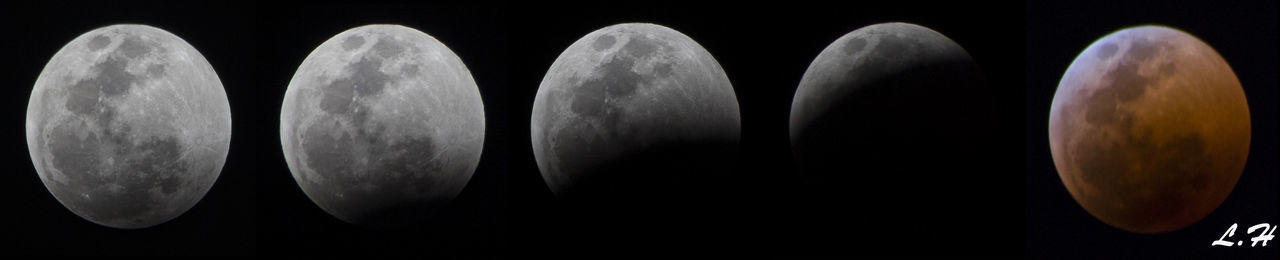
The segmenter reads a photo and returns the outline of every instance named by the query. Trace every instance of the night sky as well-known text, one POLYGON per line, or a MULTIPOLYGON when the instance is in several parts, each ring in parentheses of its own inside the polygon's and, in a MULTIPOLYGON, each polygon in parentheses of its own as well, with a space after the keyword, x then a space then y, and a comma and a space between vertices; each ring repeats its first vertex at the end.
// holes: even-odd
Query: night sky
MULTIPOLYGON (((215 1, 180 4, 157 2, 75 4, 58 2, 0 4, 0 49, 11 50, 0 77, 8 92, 0 96, 0 136, 5 172, 1 175, 0 254, 147 255, 450 255, 491 254, 515 256, 602 253, 609 255, 690 251, 718 254, 990 254, 1045 258, 1189 256, 1274 259, 1279 251, 1275 241, 1264 248, 1209 247, 1233 222, 1241 225, 1232 241, 1253 237, 1243 230, 1257 223, 1280 224, 1277 197, 1276 108, 1279 69, 1277 4, 1272 0, 1222 4, 1211 1, 1160 6, 1083 1, 975 3, 808 1, 722 5, 684 1, 529 4, 458 1, 312 3, 215 1), (556 57, 578 38, 605 26, 628 22, 656 23, 680 31, 707 49, 724 68, 737 94, 742 120, 739 164, 725 166, 739 173, 724 183, 735 187, 734 199, 686 222, 658 222, 644 215, 585 221, 550 192, 539 173, 530 144, 529 121, 537 86, 556 57), (1087 214, 1067 192, 1055 170, 1048 146, 1048 112, 1057 84, 1070 62, 1093 41, 1121 28, 1155 23, 1184 30, 1213 46, 1234 69, 1248 96, 1253 129, 1248 163, 1234 191, 1216 211, 1190 227, 1163 235, 1136 235, 1113 228, 1087 214), (33 168, 24 138, 26 107, 36 77, 54 52, 83 32, 116 23, 148 24, 178 35, 202 53, 218 73, 231 104, 233 133, 229 157, 217 182, 195 207, 169 222, 141 230, 119 230, 93 224, 68 211, 48 192, 33 168), (298 188, 284 160, 279 139, 279 111, 286 88, 297 67, 316 46, 348 28, 375 23, 400 24, 423 31, 445 44, 464 61, 479 87, 485 107, 486 137, 479 167, 460 197, 415 228, 377 229, 347 224, 321 210, 298 188), (931 28, 960 44, 980 67, 997 106, 992 143, 964 149, 994 163, 978 169, 934 165, 935 170, 897 178, 877 178, 886 168, 850 166, 851 173, 869 176, 867 183, 850 184, 850 189, 868 189, 891 201, 919 201, 942 196, 972 196, 973 202, 905 209, 914 220, 939 229, 918 230, 912 222, 883 217, 876 208, 817 197, 799 181, 789 148, 788 127, 792 96, 809 63, 831 42, 854 29, 882 22, 908 22, 931 28), (908 184, 874 184, 875 180, 949 181, 938 189, 914 189, 908 184), (832 209, 863 217, 842 220, 818 215, 832 209)), ((914 162, 937 165, 951 155, 922 150, 914 162)))

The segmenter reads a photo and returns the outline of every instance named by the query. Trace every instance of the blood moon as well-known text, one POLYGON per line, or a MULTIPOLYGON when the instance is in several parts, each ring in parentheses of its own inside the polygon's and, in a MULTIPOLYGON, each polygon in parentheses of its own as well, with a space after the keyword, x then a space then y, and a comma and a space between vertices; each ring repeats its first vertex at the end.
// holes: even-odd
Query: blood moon
POLYGON ((1165 27, 1145 26, 1117 31, 1094 42, 1069 66, 1056 91, 1050 112, 1049 133, 1052 156, 1060 177, 1070 193, 1083 208, 1103 222, 1129 232, 1153 234, 1179 230, 1205 217, 1221 204, 1234 187, 1245 166, 1251 135, 1249 109, 1240 83, 1226 61, 1207 44, 1184 32, 1165 27))

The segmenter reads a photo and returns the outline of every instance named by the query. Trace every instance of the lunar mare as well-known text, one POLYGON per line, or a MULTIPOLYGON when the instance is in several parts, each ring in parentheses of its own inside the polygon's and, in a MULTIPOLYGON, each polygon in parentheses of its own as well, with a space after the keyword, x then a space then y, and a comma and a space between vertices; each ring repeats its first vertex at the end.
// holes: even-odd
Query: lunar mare
MULTIPOLYGON (((740 132, 740 115, 735 93, 723 69, 707 51, 687 36, 661 25, 632 23, 614 25, 591 32, 570 45, 554 62, 540 84, 534 101, 531 119, 531 139, 538 167, 549 188, 558 195, 589 189, 628 192, 639 191, 621 188, 654 189, 643 194, 657 194, 672 191, 661 186, 639 187, 658 179, 675 180, 695 178, 694 165, 724 155, 707 148, 722 144, 737 144, 740 132), (687 160, 693 163, 678 163, 677 160, 687 160)), ((719 164, 712 168, 727 169, 728 165, 719 164)))
POLYGON ((194 206, 210 188, 218 177, 226 159, 231 134, 229 104, 221 82, 211 66, 197 50, 177 36, 160 29, 143 25, 113 25, 84 33, 60 49, 45 67, 36 82, 28 105, 26 123, 27 144, 35 167, 42 181, 57 200, 77 215, 94 223, 117 228, 141 228, 153 226, 175 218, 194 206))
POLYGON ((294 178, 310 199, 326 212, 349 223, 374 224, 416 215, 403 213, 425 212, 456 197, 466 185, 479 163, 485 133, 484 112, 478 88, 469 71, 458 57, 442 43, 425 33, 400 25, 366 25, 339 33, 317 47, 302 63, 288 86, 281 112, 281 140, 287 162, 294 178))
POLYGON ((1240 83, 1226 61, 1205 43, 1184 32, 1161 26, 1144 26, 1117 31, 1094 42, 1074 60, 1059 83, 1051 108, 1049 123, 1049 136, 1054 163, 1067 190, 1084 209, 1104 223, 1129 232, 1149 234, 1166 233, 1184 228, 1209 215, 1229 195, 1245 167, 1251 135, 1248 105, 1240 83))

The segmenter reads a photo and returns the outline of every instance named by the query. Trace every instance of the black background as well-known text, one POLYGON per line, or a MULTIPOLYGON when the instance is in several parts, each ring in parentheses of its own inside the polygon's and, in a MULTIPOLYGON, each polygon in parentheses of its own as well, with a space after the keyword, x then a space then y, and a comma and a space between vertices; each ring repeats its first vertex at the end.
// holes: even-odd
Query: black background
MULTIPOLYGON (((1232 222, 1244 228, 1260 222, 1278 224, 1276 164, 1277 10, 1274 1, 1158 5, 1067 2, 1059 4, 1014 1, 988 4, 898 1, 872 4, 853 1, 790 1, 773 3, 595 2, 550 4, 397 2, 381 3, 259 3, 224 1, 180 4, 163 2, 75 4, 50 1, 46 3, 5 3, 0 11, 0 49, 11 52, 3 61, 3 118, 11 123, 0 128, 5 173, 0 174, 1 240, 5 254, 212 254, 216 255, 371 254, 557 254, 600 251, 573 242, 589 239, 625 244, 604 252, 618 254, 702 249, 717 253, 807 254, 916 253, 931 254, 982 253, 1051 257, 1130 255, 1135 256, 1250 255, 1275 257, 1278 245, 1261 248, 1209 248, 1232 222), (575 40, 600 27, 627 22, 648 22, 668 26, 694 39, 717 58, 732 82, 742 110, 741 180, 734 181, 757 193, 744 195, 718 229, 638 237, 625 233, 595 238, 568 238, 563 208, 543 183, 530 148, 529 119, 537 86, 554 59, 575 40), (966 233, 831 234, 804 214, 816 207, 836 207, 873 214, 877 211, 852 205, 817 205, 808 202, 793 170, 788 140, 788 119, 793 92, 810 61, 835 38, 863 26, 894 20, 931 27, 963 46, 981 67, 998 100, 1002 141, 972 150, 1007 161, 1007 168, 969 169, 920 174, 968 174, 983 182, 963 183, 989 194, 1005 194, 980 203, 937 208, 935 220, 940 223, 986 230, 966 233), (1233 194, 1212 215, 1186 229, 1163 235, 1132 235, 1098 222, 1074 202, 1056 175, 1047 145, 1047 115, 1057 81, 1075 56, 1095 39, 1127 26, 1155 23, 1183 29, 1213 46, 1236 71, 1249 98, 1254 133, 1249 162, 1233 194), (115 23, 149 24, 176 34, 198 49, 216 69, 232 104, 232 144, 227 163, 216 184, 194 208, 170 222, 140 230, 118 230, 90 223, 69 212, 50 195, 35 173, 26 149, 23 121, 30 89, 45 63, 64 44, 84 32, 115 23), (413 231, 379 230, 349 225, 320 210, 297 187, 283 159, 278 136, 280 103, 296 68, 314 47, 345 29, 372 23, 400 24, 426 32, 450 47, 467 65, 479 87, 485 105, 486 137, 480 164, 469 185, 454 202, 413 231), (955 222, 953 214, 977 210, 997 217, 988 220, 955 222), (662 242, 696 233, 699 239, 677 245, 662 242)), ((867 225, 908 227, 913 223, 862 223, 867 225)), ((614 223, 596 228, 608 230, 629 223, 614 223)), ((947 196, 923 191, 917 196, 947 196)))

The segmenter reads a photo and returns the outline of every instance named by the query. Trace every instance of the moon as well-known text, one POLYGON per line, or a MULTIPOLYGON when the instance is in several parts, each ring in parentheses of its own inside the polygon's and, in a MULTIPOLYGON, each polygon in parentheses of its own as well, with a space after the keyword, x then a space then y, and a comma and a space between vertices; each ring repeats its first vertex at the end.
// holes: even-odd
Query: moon
POLYGON ((176 35, 151 26, 127 24, 99 28, 80 35, 58 51, 44 68, 36 81, 27 109, 26 134, 30 155, 41 180, 58 201, 78 216, 97 224, 114 228, 131 229, 150 227, 173 219, 190 209, 204 196, 218 177, 226 159, 231 135, 231 124, 228 100, 220 80, 210 64, 197 50, 176 35))
POLYGON ((318 46, 302 63, 290 82, 282 105, 280 136, 287 163, 298 185, 313 202, 326 212, 348 223, 379 225, 412 224, 454 198, 463 190, 478 165, 483 146, 485 127, 484 108, 477 85, 462 60, 441 42, 421 31, 398 25, 365 25, 339 33, 318 46))
POLYGON ((684 34, 660 25, 640 23, 625 23, 606 27, 592 32, 574 42, 554 61, 537 90, 531 118, 531 139, 537 165, 549 189, 560 197, 572 198, 628 196, 644 199, 660 197, 664 194, 680 194, 674 183, 713 183, 727 168, 740 135, 739 106, 732 86, 725 72, 708 51, 684 34))
MULTIPOLYGON (((998 154, 1006 140, 995 109, 998 105, 995 93, 986 83, 979 66, 964 48, 939 32, 919 25, 895 22, 870 25, 848 32, 828 45, 813 60, 801 78, 792 100, 789 123, 791 149, 796 174, 798 215, 805 216, 805 223, 796 223, 816 232, 843 239, 847 233, 879 234, 886 241, 909 240, 921 232, 935 232, 964 234, 976 232, 1005 232, 985 223, 999 225, 1015 219, 996 213, 1017 205, 1002 204, 1009 197, 991 185, 1008 182, 1007 155, 998 154), (947 221, 938 222, 938 212, 963 212, 946 216, 947 221), (911 223, 906 226, 883 223, 911 223), (947 223, 970 223, 964 226, 947 223)), ((836 239, 828 242, 840 244, 857 242, 836 239)))
POLYGON ((793 99, 790 116, 790 136, 792 152, 803 178, 816 190, 848 194, 869 193, 850 197, 861 200, 872 200, 876 193, 890 187, 904 188, 924 184, 929 186, 912 188, 916 193, 939 189, 952 190, 957 182, 971 182, 975 177, 961 177, 939 173, 959 168, 971 168, 987 161, 967 149, 978 146, 989 146, 994 126, 991 122, 991 98, 977 65, 963 48, 942 34, 922 26, 906 23, 883 23, 863 27, 841 36, 825 48, 812 62, 802 77, 793 99), (928 163, 920 162, 921 154, 939 154, 928 163), (848 188, 868 184, 874 187, 855 189, 848 188))
POLYGON ((1233 189, 1245 166, 1251 136, 1249 108, 1241 84, 1225 60, 1207 44, 1184 32, 1162 26, 1144 26, 1120 30, 1095 41, 1072 62, 1060 82, 1054 96, 1049 119, 1049 138, 1054 162, 1060 177, 1070 193, 1085 210, 1106 224, 1132 233, 1155 234, 1176 231, 1199 221, 1219 206, 1233 189))

